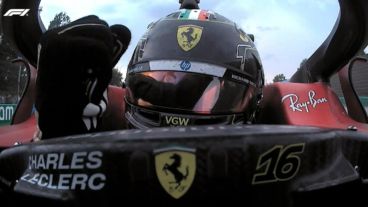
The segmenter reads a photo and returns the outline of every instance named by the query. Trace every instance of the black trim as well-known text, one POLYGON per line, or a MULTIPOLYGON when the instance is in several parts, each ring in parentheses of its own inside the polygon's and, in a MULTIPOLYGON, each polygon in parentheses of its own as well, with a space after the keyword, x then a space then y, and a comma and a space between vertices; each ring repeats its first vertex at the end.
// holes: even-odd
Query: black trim
POLYGON ((17 52, 26 59, 34 66, 36 67, 37 59, 37 49, 39 40, 41 36, 45 29, 41 20, 39 16, 39 5, 41 0, 2 0, 1 6, 0 21, 0 26, 5 38, 6 38, 17 52), (27 16, 16 16, 4 17, 4 15, 9 9, 13 9, 16 8, 26 8, 30 10, 27 16))
POLYGON ((352 73, 354 66, 354 62, 357 61, 363 61, 368 62, 368 61, 366 58, 362 57, 354 57, 356 58, 352 59, 349 65, 348 72, 349 74, 348 79, 349 77, 349 82, 351 86, 352 91, 357 102, 360 107, 360 110, 356 109, 353 110, 357 111, 361 111, 360 112, 363 118, 364 116, 364 123, 368 123, 368 118, 367 113, 362 103, 359 98, 359 96, 355 89, 352 77, 352 73))

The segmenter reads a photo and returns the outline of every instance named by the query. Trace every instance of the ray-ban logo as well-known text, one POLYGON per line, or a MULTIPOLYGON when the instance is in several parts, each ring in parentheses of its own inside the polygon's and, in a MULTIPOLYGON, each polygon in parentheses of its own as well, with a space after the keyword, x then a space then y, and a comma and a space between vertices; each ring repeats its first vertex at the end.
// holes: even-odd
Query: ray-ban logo
POLYGON ((295 94, 291 94, 285 95, 282 99, 281 103, 288 101, 289 106, 292 111, 295 112, 310 112, 311 109, 315 109, 319 104, 322 104, 328 102, 327 98, 323 97, 318 98, 316 97, 316 93, 314 90, 310 90, 308 93, 308 97, 307 101, 300 101, 299 96, 295 94))
POLYGON ((10 9, 3 15, 6 16, 27 16, 29 11, 31 10, 29 9, 10 9))

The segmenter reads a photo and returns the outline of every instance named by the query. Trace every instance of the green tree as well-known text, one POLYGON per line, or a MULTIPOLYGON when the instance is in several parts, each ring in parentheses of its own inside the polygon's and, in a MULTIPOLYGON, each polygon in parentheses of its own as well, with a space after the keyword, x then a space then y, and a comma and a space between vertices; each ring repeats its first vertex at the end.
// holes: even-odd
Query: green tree
POLYGON ((61 12, 57 14, 56 14, 53 20, 52 21, 51 20, 48 28, 49 30, 51 29, 59 27, 64 25, 70 23, 70 17, 65 13, 67 12, 61 12))
POLYGON ((21 81, 25 80, 23 79, 20 80, 19 74, 24 71, 22 70, 21 70, 15 65, 10 62, 10 60, 14 59, 17 57, 16 53, 11 47, 8 41, 5 39, 3 35, 1 35, 0 38, 0 96, 3 98, 10 98, 18 96, 18 86, 20 85, 20 81, 21 81))
POLYGON ((3 61, 13 59, 17 57, 16 53, 11 47, 9 43, 3 36, 4 35, 0 35, 0 60, 3 61))
POLYGON ((112 71, 112 78, 110 82, 111 85, 113 85, 121 87, 123 83, 123 74, 116 68, 115 67, 112 71))
POLYGON ((303 65, 307 62, 308 59, 305 58, 305 60, 304 58, 300 64, 299 68, 296 70, 298 70, 302 69, 303 65))
POLYGON ((279 74, 275 76, 273 80, 274 84, 276 82, 281 82, 286 80, 285 75, 283 74, 279 74))

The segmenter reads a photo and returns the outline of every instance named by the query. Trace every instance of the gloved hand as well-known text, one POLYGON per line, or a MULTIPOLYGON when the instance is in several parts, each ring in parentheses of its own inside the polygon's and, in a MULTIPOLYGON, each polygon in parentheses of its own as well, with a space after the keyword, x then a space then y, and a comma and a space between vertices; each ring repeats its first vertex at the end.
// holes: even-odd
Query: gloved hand
POLYGON ((42 139, 97 131, 99 123, 107 105, 107 88, 112 76, 112 69, 126 50, 129 44, 131 37, 129 29, 122 25, 114 25, 109 27, 107 23, 96 16, 87 16, 62 27, 57 28, 47 31, 42 35, 39 46, 37 66, 38 70, 36 85, 36 108, 38 112, 38 122, 39 128, 42 134, 42 139))

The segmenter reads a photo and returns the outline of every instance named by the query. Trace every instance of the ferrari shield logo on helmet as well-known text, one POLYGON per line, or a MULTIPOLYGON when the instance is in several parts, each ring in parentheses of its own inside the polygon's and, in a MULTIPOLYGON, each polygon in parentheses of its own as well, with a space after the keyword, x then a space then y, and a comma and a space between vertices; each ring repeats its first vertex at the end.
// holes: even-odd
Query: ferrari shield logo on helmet
POLYGON ((155 163, 156 173, 159 181, 161 185, 168 194, 174 198, 178 199, 184 195, 190 188, 193 182, 195 176, 196 170, 196 158, 194 149, 180 148, 176 147, 174 148, 170 148, 155 150, 155 163))
POLYGON ((184 25, 178 27, 177 36, 178 43, 181 48, 185 51, 188 51, 194 48, 200 41, 202 34, 203 28, 195 25, 184 25))

